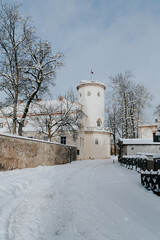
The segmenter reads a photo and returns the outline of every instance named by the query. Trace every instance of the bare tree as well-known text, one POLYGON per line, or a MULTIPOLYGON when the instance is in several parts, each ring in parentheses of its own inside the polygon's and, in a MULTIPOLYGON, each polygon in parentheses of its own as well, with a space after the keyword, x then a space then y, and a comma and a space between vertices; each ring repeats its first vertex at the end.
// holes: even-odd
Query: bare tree
POLYGON ((114 123, 114 131, 122 137, 125 138, 133 138, 137 137, 138 131, 138 124, 142 116, 142 114, 145 108, 149 103, 151 99, 151 95, 142 84, 138 84, 133 81, 133 79, 134 75, 130 71, 126 71, 124 74, 120 73, 114 76, 110 76, 111 86, 111 95, 110 99, 112 102, 112 104, 108 106, 108 112, 111 116, 110 117, 114 123), (113 111, 115 108, 116 105, 116 112, 113 111), (116 114, 116 118, 114 118, 115 113, 116 114))
POLYGON ((118 101, 112 93, 113 92, 109 92, 107 96, 107 105, 105 106, 105 110, 107 122, 107 126, 111 128, 112 130, 113 139, 114 149, 114 155, 116 155, 117 149, 117 145, 116 140, 119 135, 120 137, 120 113, 119 108, 118 101))
POLYGON ((54 82, 56 74, 56 69, 62 65, 62 53, 52 54, 51 48, 50 44, 46 41, 42 41, 37 37, 35 35, 33 28, 31 24, 30 18, 24 18, 20 15, 19 10, 20 5, 15 4, 11 5, 1 4, 0 15, 0 91, 4 91, 7 97, 4 101, 13 106, 13 129, 12 131, 14 135, 17 130, 17 122, 18 124, 18 134, 22 136, 22 130, 24 126, 25 119, 27 115, 31 102, 39 95, 49 92, 50 84, 54 85, 54 82), (23 100, 24 109, 21 118, 17 119, 17 108, 19 99, 23 100))
POLYGON ((25 105, 23 113, 21 119, 18 120, 19 127, 18 128, 18 134, 22 136, 22 128, 23 130, 25 120, 31 103, 36 97, 39 94, 43 95, 45 93, 49 92, 50 85, 54 85, 55 84, 54 80, 56 75, 56 69, 61 66, 63 65, 62 61, 62 57, 64 55, 60 53, 53 55, 52 53, 50 44, 46 41, 41 41, 39 40, 38 42, 33 44, 31 41, 28 45, 28 51, 24 53, 27 54, 28 58, 27 60, 22 67, 23 73, 24 89, 23 87, 24 92, 24 96, 26 97, 25 105))
POLYGON ((58 135, 62 135, 64 133, 69 133, 73 138, 75 140, 77 136, 78 131, 82 126, 82 122, 81 120, 83 116, 83 113, 81 107, 82 106, 75 102, 77 100, 72 90, 69 90, 63 97, 59 97, 59 101, 52 101, 42 102, 41 104, 37 104, 37 108, 35 112, 35 116, 31 118, 32 124, 38 131, 41 134, 47 136, 47 137, 51 142, 51 139, 58 135))
POLYGON ((160 104, 158 104, 155 109, 154 112, 154 113, 159 119, 160 115, 160 104))
POLYGON ((25 44, 26 40, 30 38, 33 32, 33 30, 30 24, 30 18, 23 18, 19 13, 19 5, 15 4, 11 5, 2 4, 1 2, 0 9, 0 90, 5 92, 7 97, 6 96, 6 101, 13 104, 13 134, 17 133, 16 132, 17 114, 17 105, 20 92, 20 88, 23 86, 21 81, 22 77, 21 66, 24 58, 24 54, 22 50, 25 48, 25 44))

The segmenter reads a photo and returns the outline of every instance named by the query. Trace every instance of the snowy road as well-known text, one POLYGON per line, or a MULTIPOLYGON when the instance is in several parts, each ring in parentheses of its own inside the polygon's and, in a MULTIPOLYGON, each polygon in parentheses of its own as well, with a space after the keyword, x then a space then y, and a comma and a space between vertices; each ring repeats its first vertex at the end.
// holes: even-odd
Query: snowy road
POLYGON ((135 172, 119 166, 117 162, 114 165, 111 160, 92 160, 88 161, 79 161, 64 165, 49 167, 40 167, 33 169, 28 169, 4 172, 0 172, 0 240, 160 240, 160 229, 159 225, 160 219, 160 198, 144 189, 140 184, 140 175, 135 172))

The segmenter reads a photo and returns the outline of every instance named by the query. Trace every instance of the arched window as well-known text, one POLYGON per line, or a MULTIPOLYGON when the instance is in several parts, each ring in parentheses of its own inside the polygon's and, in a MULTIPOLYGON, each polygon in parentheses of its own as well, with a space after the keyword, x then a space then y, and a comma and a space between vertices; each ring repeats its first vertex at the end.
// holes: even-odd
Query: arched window
POLYGON ((97 122, 97 127, 101 127, 101 123, 102 123, 101 119, 98 119, 97 122))

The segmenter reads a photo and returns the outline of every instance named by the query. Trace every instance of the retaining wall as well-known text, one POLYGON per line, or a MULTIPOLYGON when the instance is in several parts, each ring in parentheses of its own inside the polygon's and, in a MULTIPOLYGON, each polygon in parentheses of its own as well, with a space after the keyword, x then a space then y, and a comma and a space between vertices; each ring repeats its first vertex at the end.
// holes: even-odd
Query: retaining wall
POLYGON ((17 169, 17 168, 21 169, 22 168, 31 168, 39 166, 49 166, 68 163, 74 160, 76 160, 77 152, 77 148, 72 146, 65 145, 54 143, 38 140, 21 137, 0 134, 0 169, 3 170, 17 169))

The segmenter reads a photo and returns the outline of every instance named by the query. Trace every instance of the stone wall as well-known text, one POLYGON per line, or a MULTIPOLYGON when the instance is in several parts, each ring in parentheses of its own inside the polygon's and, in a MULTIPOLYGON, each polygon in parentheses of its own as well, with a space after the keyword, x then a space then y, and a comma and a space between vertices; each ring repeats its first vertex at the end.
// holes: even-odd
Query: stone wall
POLYGON ((3 170, 17 169, 17 168, 21 169, 22 168, 30 168, 40 166, 49 166, 68 163, 74 160, 76 160, 77 152, 77 148, 72 146, 64 145, 32 139, 27 138, 0 134, 0 169, 3 170))

